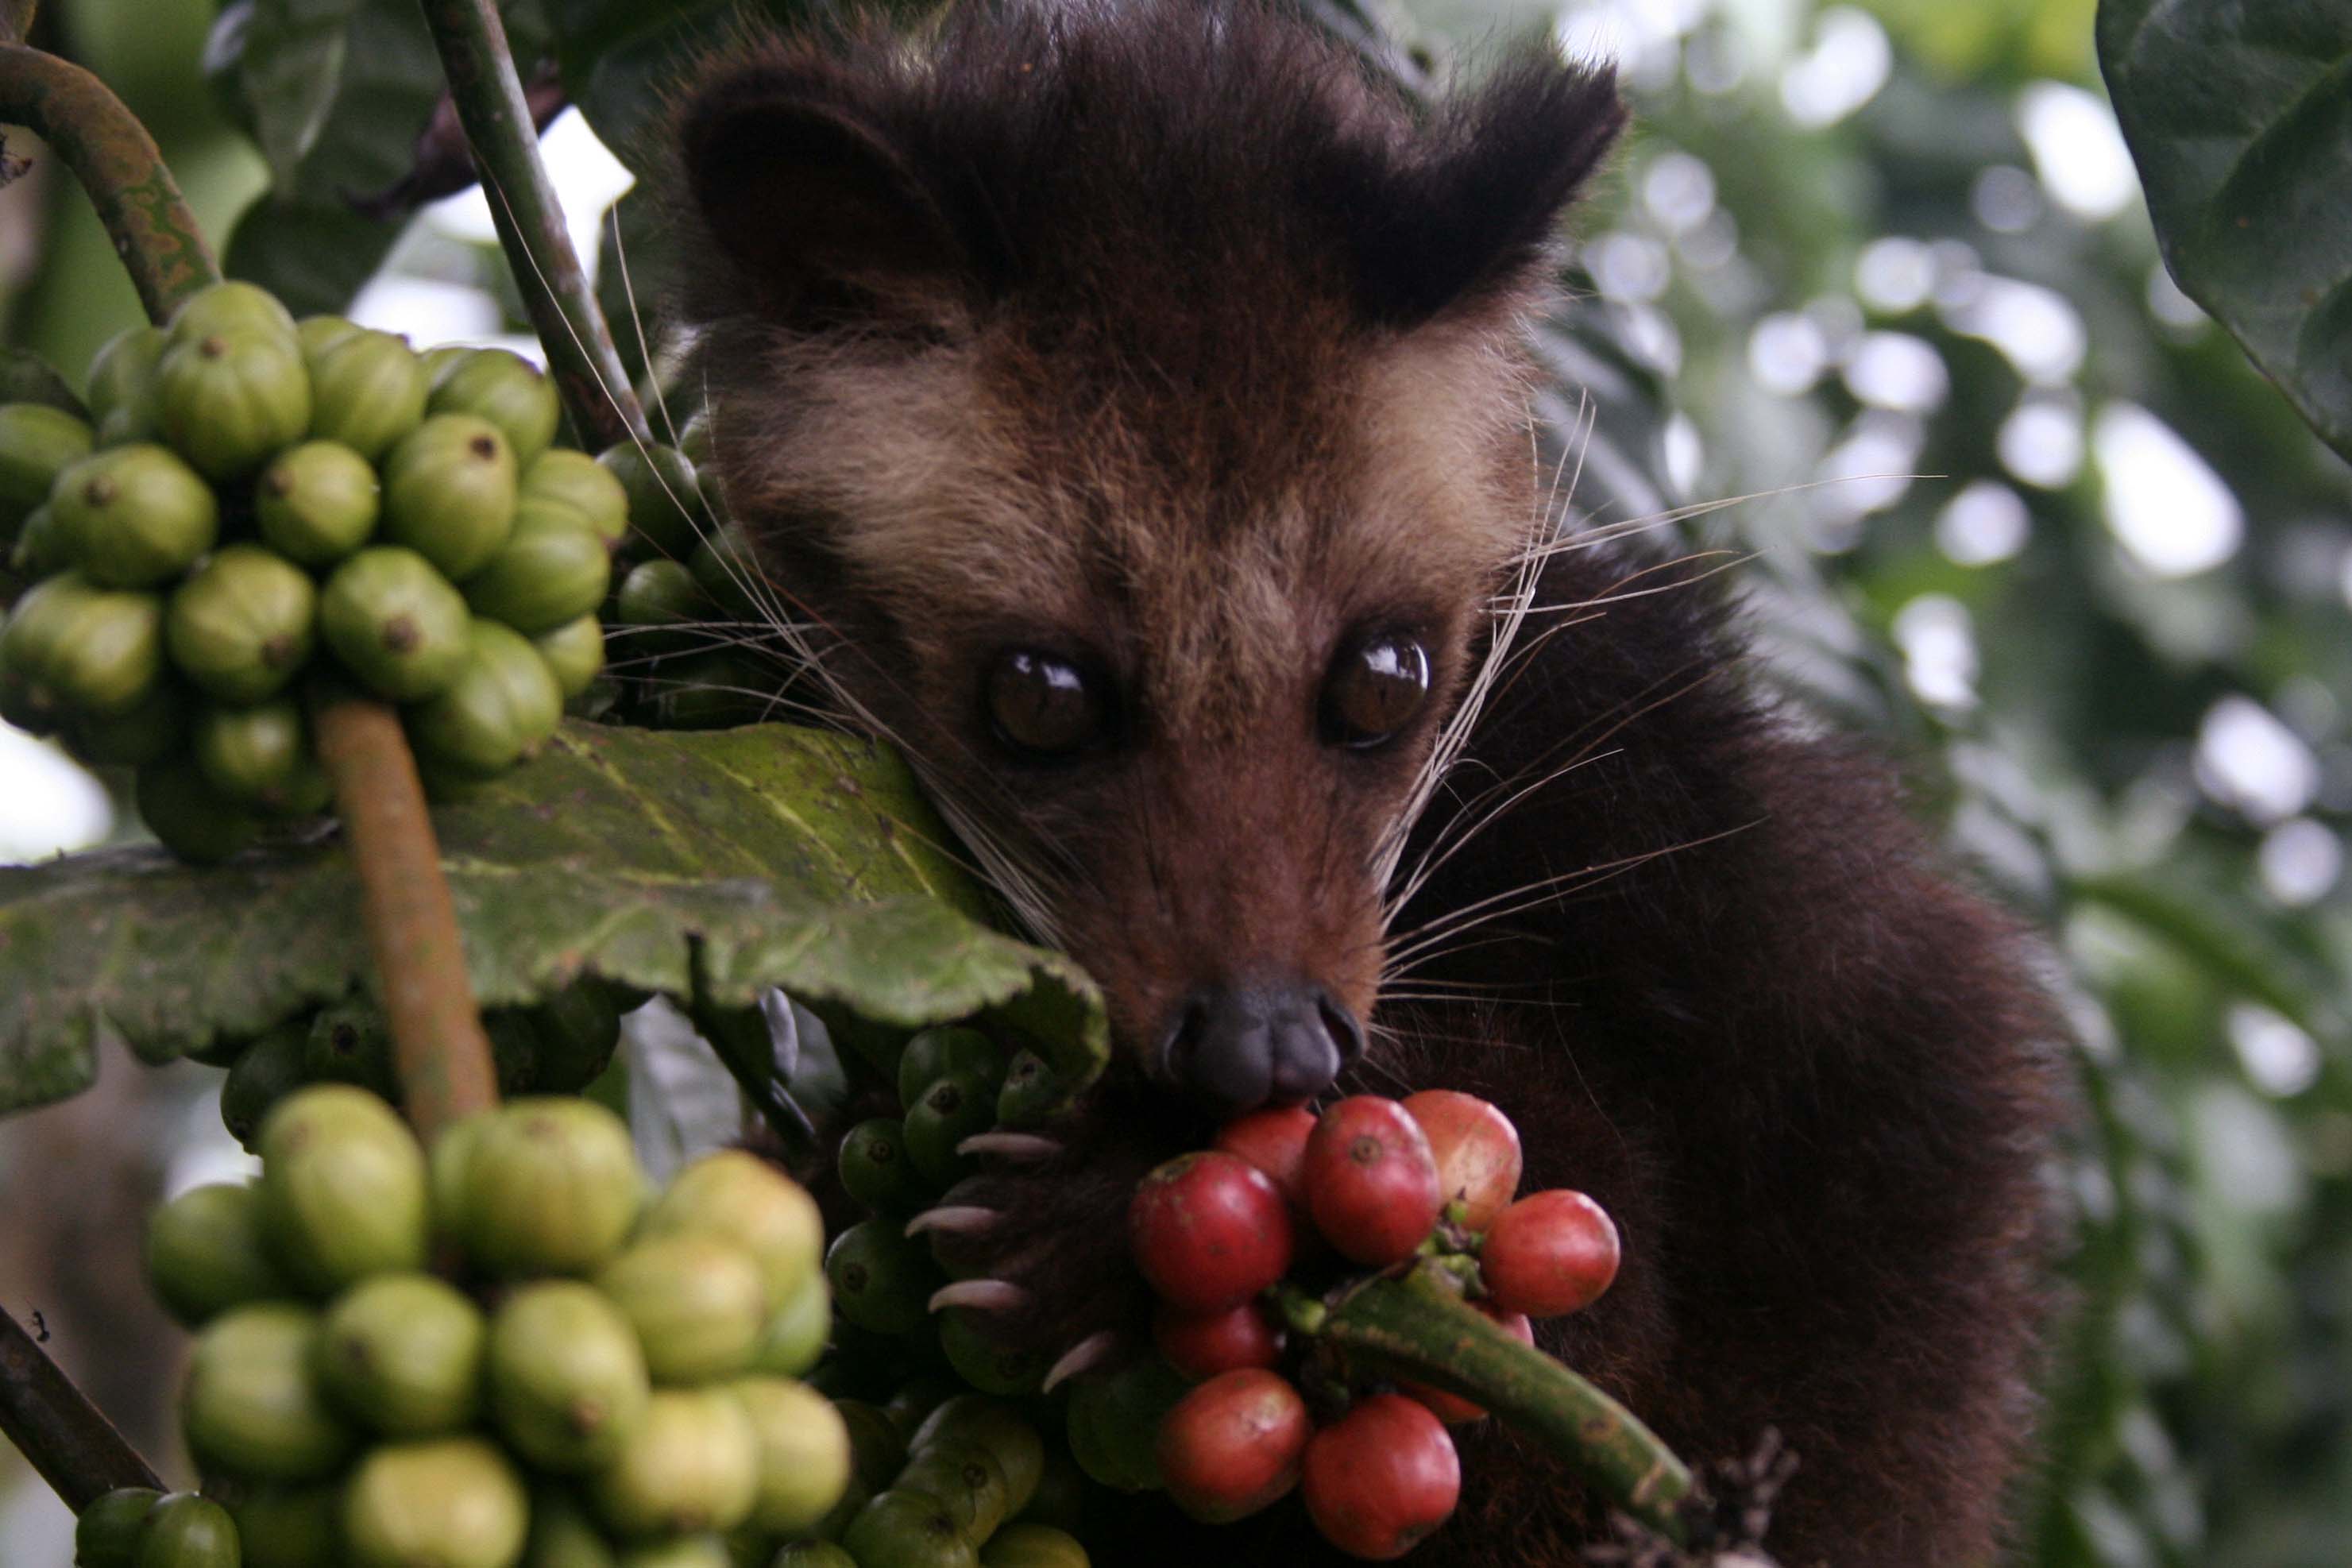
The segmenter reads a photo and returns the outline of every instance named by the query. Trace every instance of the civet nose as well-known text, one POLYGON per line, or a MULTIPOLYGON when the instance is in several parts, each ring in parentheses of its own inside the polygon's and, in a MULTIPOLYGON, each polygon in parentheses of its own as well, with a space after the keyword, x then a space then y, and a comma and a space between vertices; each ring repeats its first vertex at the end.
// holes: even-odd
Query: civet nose
POLYGON ((1297 1102, 1321 1093, 1363 1052, 1363 1031, 1352 1014, 1319 986, 1299 983, 1215 985, 1196 991, 1179 1003, 1161 1036, 1161 1063, 1166 1076, 1228 1115, 1270 1102, 1297 1102))

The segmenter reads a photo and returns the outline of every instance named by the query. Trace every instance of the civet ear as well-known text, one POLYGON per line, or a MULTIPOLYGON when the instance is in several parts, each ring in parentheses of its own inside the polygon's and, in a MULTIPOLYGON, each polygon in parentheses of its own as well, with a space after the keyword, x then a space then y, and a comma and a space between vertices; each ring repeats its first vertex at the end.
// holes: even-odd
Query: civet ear
POLYGON ((757 312, 786 326, 810 328, 857 322, 913 328, 941 324, 958 310, 971 284, 969 258, 941 206, 904 154, 850 105, 828 100, 822 79, 796 80, 789 71, 754 67, 706 82, 680 111, 677 142, 691 213, 709 244, 688 259, 690 270, 705 277, 707 296, 740 310, 747 300, 757 312))

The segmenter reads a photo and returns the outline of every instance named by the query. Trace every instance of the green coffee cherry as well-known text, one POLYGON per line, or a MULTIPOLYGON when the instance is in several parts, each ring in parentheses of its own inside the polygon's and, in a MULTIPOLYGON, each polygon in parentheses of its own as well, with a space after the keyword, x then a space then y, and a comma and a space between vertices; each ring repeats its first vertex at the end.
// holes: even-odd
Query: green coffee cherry
POLYGON ((523 471, 519 491, 519 503, 536 500, 567 505, 579 514, 610 551, 618 549, 627 533, 629 496, 611 470, 585 453, 569 449, 553 449, 544 452, 523 471))
POLYGON ((112 1489, 92 1500, 78 1514, 75 1535, 75 1568, 133 1568, 139 1538, 145 1523, 163 1494, 154 1489, 133 1487, 112 1489))
POLYGON ((712 423, 709 410, 706 408, 696 412, 678 433, 676 445, 680 452, 699 469, 709 464, 713 451, 712 423))
POLYGON ((261 536, 270 548, 289 560, 313 568, 329 566, 349 555, 373 536, 381 512, 381 489, 374 468, 359 451, 335 441, 311 440, 280 454, 261 475, 255 488, 256 519, 261 536))
POLYGON ((109 717, 125 715, 144 703, 163 682, 163 604, 153 594, 103 592, 89 595, 61 629, 47 667, 47 680, 69 709, 80 715, 109 717))
POLYGON ((1073 1458, 1090 1479, 1116 1490, 1132 1492, 1159 1489, 1162 1484, 1156 1450, 1156 1436, 1162 1417, 1190 1391, 1191 1384, 1158 1355, 1147 1355, 1108 1373, 1078 1379, 1067 1408, 1066 1434, 1073 1458))
POLYGON ((186 737, 190 697, 169 679, 160 680, 136 706, 118 715, 85 715, 75 718, 68 726, 65 738, 70 752, 88 765, 141 767, 158 762, 179 749, 186 737))
POLYGON ((350 1085, 312 1085, 289 1095, 270 1110, 259 1131, 263 1170, 259 1184, 266 1233, 278 1261, 300 1287, 330 1294, 373 1273, 419 1271, 425 1265, 430 1235, 425 1156, 408 1128, 382 1099, 350 1085))
POLYGON ((459 1430, 474 1421, 484 1363, 487 1328, 479 1310, 450 1285, 427 1274, 385 1274, 365 1279, 335 1300, 322 1321, 315 1366, 327 1394, 349 1418, 386 1436, 415 1438, 459 1430))
POLYGON ((256 703, 278 692, 310 658, 319 603, 317 592, 307 574, 270 550, 238 543, 217 551, 172 595, 165 635, 174 665, 199 689, 220 701, 235 704, 256 703))
POLYGON ((740 524, 731 521, 714 529, 698 543, 688 559, 689 571, 708 595, 727 615, 740 621, 761 622, 774 615, 775 598, 749 536, 740 524))
POLYGON ((499 622, 477 617, 468 630, 468 656, 446 687, 404 715, 408 736, 421 756, 464 777, 491 778, 538 751, 561 723, 562 698, 553 674, 523 636, 499 622))
POLYGON ((904 1436, 882 1408, 863 1400, 840 1399, 834 1402, 851 1440, 856 1474, 870 1490, 886 1487, 905 1465, 909 1452, 904 1436))
POLYGON ((253 472, 275 452, 299 440, 310 424, 310 382, 294 342, 248 331, 210 333, 195 340, 181 340, 175 328, 173 343, 166 349, 157 370, 155 400, 158 423, 167 440, 200 472, 215 480, 238 478, 253 472))
POLYGON ((1008 1397, 1036 1393, 1048 1365, 1035 1352, 998 1345, 986 1338, 968 1310, 951 1309, 939 1315, 938 1329, 942 1352, 959 1377, 982 1394, 1008 1397))
POLYGON ((11 701, 27 716, 53 724, 67 715, 112 717, 130 713, 147 700, 162 682, 162 605, 152 595, 100 590, 77 573, 68 572, 41 582, 19 600, 0 637, 0 659, 5 659, 11 683, 23 689, 11 701))
POLYGON ((768 1303, 772 1306, 792 1299, 820 1270, 824 1235, 823 1219, 814 1201, 805 1190, 771 1164, 744 1150, 724 1150, 703 1155, 680 1170, 647 1211, 641 1225, 645 1236, 706 1234, 719 1237, 745 1251, 758 1266, 768 1303))
POLYGON ((344 1490, 341 1521, 348 1562, 356 1568, 509 1568, 521 1557, 529 1525, 529 1499, 519 1473, 495 1445, 476 1437, 443 1437, 381 1446, 370 1451, 354 1468, 344 1490))
POLYGON ((372 463, 421 425, 425 414, 428 378, 425 365, 400 337, 385 332, 357 330, 325 347, 307 351, 306 360, 312 384, 311 436, 344 445, 372 463))
POLYGON ((824 1262, 837 1311, 845 1321, 871 1332, 893 1336, 914 1332, 928 1321, 928 1302, 940 1279, 927 1248, 919 1241, 906 1237, 897 1221, 868 1219, 844 1230, 829 1247, 824 1262))
POLYGON ((231 1516, 218 1504, 194 1492, 169 1493, 155 1503, 141 1531, 132 1562, 135 1568, 241 1568, 239 1537, 231 1516))
POLYGON ((989 1449, 973 1443, 936 1444, 915 1457, 894 1481, 892 1489, 930 1495, 958 1521, 968 1540, 977 1542, 987 1539, 1009 1513, 1010 1485, 1001 1463, 989 1449))
POLYGON ((997 1119, 1000 1124, 1012 1129, 1041 1124, 1066 1098, 1068 1085, 1038 1053, 1024 1048, 1012 1057, 997 1100, 997 1119))
POLYGON ((1038 1430, 1012 1406, 994 1399, 965 1394, 950 1399, 933 1409, 918 1427, 909 1446, 918 1454, 935 1446, 962 1442, 974 1443, 992 1452, 1003 1468, 1010 1488, 1009 1513, 1016 1517, 1028 1508, 1040 1487, 1046 1465, 1046 1449, 1038 1430))
POLYGON ((434 375, 427 405, 431 415, 465 414, 488 420, 505 434, 520 464, 527 468, 549 447, 560 420, 562 408, 553 384, 537 366, 507 350, 492 348, 475 351, 451 361, 434 375))
POLYGON ((299 344, 300 335, 296 321, 281 302, 259 286, 239 281, 227 281, 210 286, 184 302, 171 318, 169 336, 173 344, 198 342, 208 336, 231 332, 252 332, 278 341, 299 344))
POLYGON ((780 717, 783 682, 771 665, 734 652, 715 652, 676 660, 660 668, 649 721, 652 728, 695 731, 732 728, 780 717))
POLYGON ((970 1173, 974 1162, 958 1152, 962 1140, 989 1130, 995 1121, 995 1098, 986 1080, 975 1072, 951 1072, 929 1084, 917 1103, 908 1109, 903 1121, 908 1152, 918 1173, 936 1190, 942 1190, 970 1173))
POLYGON ((814 1526, 835 1507, 852 1478, 852 1452, 846 1427, 829 1400, 803 1384, 775 1377, 747 1377, 727 1387, 750 1418, 757 1447, 757 1489, 749 1524, 753 1530, 781 1536, 798 1535, 814 1526))
POLYGON ((0 539, 7 538, 34 509, 46 501, 60 473, 89 455, 94 442, 90 427, 70 413, 44 404, 18 403, 0 405, 0 539))
POLYGON ((527 634, 541 633, 595 611, 604 597, 610 576, 610 559, 604 546, 577 512, 558 503, 532 500, 519 505, 512 530, 504 544, 465 584, 464 592, 476 615, 494 618, 527 634))
POLYGON ((604 668, 605 649, 604 627, 592 613, 532 637, 532 646, 547 665, 563 698, 568 701, 585 692, 604 668))
POLYGON ((611 988, 589 977, 574 983, 530 1011, 530 1017, 540 1043, 535 1085, 546 1093, 572 1093, 583 1089, 604 1071, 618 1043, 620 1014, 611 988))
POLYGON ((96 427, 98 445, 110 447, 154 439, 159 433, 155 406, 156 372, 168 341, 168 331, 157 326, 136 326, 120 332, 100 350, 90 365, 87 403, 96 427))
POLYGON ((1045 1524, 1022 1522, 1006 1527, 990 1538, 980 1552, 981 1568, 1090 1568, 1090 1557, 1076 1538, 1062 1530, 1045 1524))
POLYGON ((626 1318, 596 1289, 574 1281, 543 1281, 519 1288, 506 1298, 492 1319, 486 1359, 488 1415, 505 1440, 535 1467, 560 1473, 584 1473, 608 1465, 642 1420, 651 1393, 643 1351, 626 1318))
POLYGON ((952 1072, 968 1072, 979 1077, 992 1097, 1003 1081, 1006 1068, 1004 1053, 992 1038, 980 1030, 962 1026, 944 1026, 922 1030, 908 1040, 898 1060, 896 1079, 902 1107, 912 1108, 919 1103, 927 1088, 952 1072))
POLYGON ((487 1010, 483 1016, 484 1027, 491 1047, 494 1068, 500 1095, 509 1097, 529 1091, 537 1081, 541 1044, 536 1026, 525 1011, 518 1009, 487 1010))
MULTIPOLYGON (((632 1544, 623 1548, 615 1562, 615 1568, 736 1568, 740 1560, 730 1548, 728 1536, 707 1533, 632 1544)), ((770 1568, 764 1562, 756 1568, 770 1568)))
POLYGON ((193 754, 207 783, 228 800, 277 816, 311 815, 323 810, 331 800, 331 787, 310 747, 308 721, 299 701, 283 697, 248 708, 205 708, 196 717, 191 733, 193 754))
POLYGON ((34 508, 24 519, 8 558, 9 567, 22 576, 37 580, 71 568, 77 563, 74 541, 57 521, 54 508, 45 504, 34 508))
POLYGON ((161 446, 143 444, 104 449, 60 473, 48 504, 72 553, 93 582, 110 588, 154 587, 180 574, 214 546, 219 531, 218 508, 210 486, 175 453, 161 446))
POLYGON ((280 1100, 308 1081, 305 1060, 305 1042, 309 1028, 307 1021, 298 1020, 266 1031, 241 1052, 231 1066, 221 1091, 221 1113, 225 1128, 247 1151, 257 1147, 260 1128, 269 1110, 280 1100))
POLYGON ((627 1128, 614 1113, 594 1102, 564 1097, 539 1097, 511 1101, 481 1130, 466 1162, 464 1199, 458 1229, 470 1257, 486 1270, 504 1277, 592 1273, 618 1253, 643 1205, 644 1183, 627 1128))
POLYGON ((906 1148, 904 1125, 898 1118, 874 1118, 858 1124, 844 1138, 837 1155, 838 1173, 851 1198, 876 1214, 906 1214, 921 1205, 931 1194, 928 1184, 915 1169, 906 1148))
POLYGON ((596 1276, 595 1286, 629 1319, 645 1351, 648 1371, 657 1384, 698 1384, 732 1375, 748 1368, 768 1313, 759 1268, 743 1250, 708 1234, 676 1234, 642 1239, 619 1255, 596 1276))
POLYGON ((471 617, 460 595, 427 559, 406 547, 378 545, 363 549, 337 567, 320 595, 319 626, 321 637, 346 669, 377 694, 397 701, 417 701, 446 689, 465 667, 470 649, 471 617))
POLYGON ((297 340, 306 358, 322 354, 340 343, 368 331, 347 318, 331 314, 315 314, 299 319, 296 323, 297 340))
POLYGON ((709 527, 709 510, 693 464, 673 447, 625 444, 610 447, 596 458, 619 480, 627 497, 630 527, 639 542, 656 556, 677 562, 685 562, 709 527))
POLYGON ((829 1287, 822 1272, 814 1272, 785 1304, 771 1311, 752 1354, 750 1370, 760 1374, 789 1378, 800 1378, 815 1367, 824 1356, 831 1327, 831 1300, 829 1287))
POLYGON ((305 1081, 353 1083, 389 1100, 396 1091, 389 1023, 383 1012, 368 999, 354 998, 320 1009, 310 1021, 302 1047, 305 1081))
POLYGON ((383 467, 383 537, 420 552, 454 583, 469 575, 494 556, 509 533, 515 508, 517 479, 513 449, 495 425, 469 414, 433 415, 393 447, 383 467))
POLYGON ((685 652, 702 645, 707 639, 691 629, 709 623, 715 608, 685 565, 672 560, 656 559, 643 562, 631 569, 620 584, 614 599, 614 618, 620 626, 630 628, 621 645, 631 657, 685 652))
POLYGON ((263 1485, 245 1489, 229 1506, 239 1534, 244 1568, 312 1568, 336 1561, 340 1549, 341 1486, 331 1483, 300 1485, 263 1485))
POLYGON ((247 1304, 221 1314, 199 1334, 192 1351, 180 1408, 190 1450, 203 1462, 256 1480, 302 1481, 323 1478, 340 1468, 354 1445, 354 1433, 326 1402, 313 1370, 319 1340, 319 1316, 307 1308, 283 1301, 247 1304))
POLYGON ((759 1451, 757 1436, 741 1405, 720 1389, 656 1390, 643 1415, 611 1463, 589 1479, 591 1503, 610 1529, 631 1538, 730 1531, 746 1521, 758 1498, 759 1451))
POLYGON ((566 1489, 549 1486, 536 1490, 531 1498, 530 1534, 520 1568, 619 1568, 614 1548, 566 1489))
POLYGON ((250 1302, 290 1296, 293 1289, 266 1250, 259 1222, 257 1195, 250 1183, 224 1183, 194 1187, 156 1209, 147 1222, 143 1255, 148 1281, 166 1310, 186 1327, 199 1327, 227 1310, 250 1302))
POLYGON ((842 1544, 859 1563, 890 1563, 895 1568, 976 1568, 978 1558, 962 1525, 946 1507, 928 1494, 893 1489, 875 1496, 850 1523, 842 1537, 842 1544))

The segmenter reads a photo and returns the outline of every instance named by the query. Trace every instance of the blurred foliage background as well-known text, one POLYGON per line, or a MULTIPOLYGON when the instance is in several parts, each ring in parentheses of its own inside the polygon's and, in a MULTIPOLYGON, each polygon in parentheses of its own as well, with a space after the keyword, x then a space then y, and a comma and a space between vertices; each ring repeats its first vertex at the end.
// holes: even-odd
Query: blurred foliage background
MULTIPOLYGON (((2352 1556, 2352 919, 2343 847, 2352 796, 2352 475, 2166 275, 2093 58, 2093 0, 1571 0, 1568 6, 1416 0, 1375 20, 1430 68, 1489 37, 1547 27, 1622 65, 1637 129, 1579 225, 1578 299, 1537 341, 1562 384, 1545 407, 1585 460, 1579 508, 1600 522, 1658 516, 1736 572, 1776 671, 1817 710, 1886 739, 1962 856, 2052 931, 2078 1030, 2084 1125, 2054 1188, 2074 1219, 2068 1326, 2053 1351, 2044 1467, 2019 1505, 2028 1563, 2338 1568, 2352 1556)), ((359 291, 353 314, 417 342, 512 341, 521 327, 478 192, 436 204, 405 226, 354 224, 339 202, 394 174, 431 95, 390 8, 357 0, 340 8, 390 17, 381 37, 280 37, 279 67, 331 83, 302 128, 237 126, 203 75, 212 0, 50 0, 42 41, 94 67, 147 121, 232 262, 320 310, 359 291)), ((221 1168, 206 1073, 132 1074, 118 1062, 94 1094, 0 1131, 0 1191, 12 1215, 44 1212, 40 1194, 113 1192, 121 1215, 221 1168)), ((0 337, 75 372, 137 309, 84 202, 46 162, 0 195, 0 337)), ((131 1224, 73 1201, 78 1229, 26 1219, 0 1249, 0 1290, 87 1308, 64 1348, 135 1436, 159 1452, 163 1357, 118 1354, 133 1329, 167 1343, 161 1322, 104 1316, 131 1224)), ((0 733, 0 858, 28 858, 135 830, 58 752, 0 733)), ((572 114, 551 130, 550 154, 584 246, 629 177, 572 114)), ((65 1562, 37 1483, 0 1511, 6 1562, 65 1562)), ((617 210, 637 294, 659 279, 658 239, 631 198, 617 210)), ((518 37, 537 40, 541 5, 519 5, 518 37)), ((623 304, 622 269, 605 256, 606 297, 623 304)))

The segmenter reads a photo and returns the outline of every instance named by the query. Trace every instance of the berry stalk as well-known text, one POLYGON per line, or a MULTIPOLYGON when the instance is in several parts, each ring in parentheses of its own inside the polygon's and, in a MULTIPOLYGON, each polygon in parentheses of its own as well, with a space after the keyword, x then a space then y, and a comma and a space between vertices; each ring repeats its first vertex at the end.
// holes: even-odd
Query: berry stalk
POLYGON ((77 1513, 103 1492, 121 1487, 160 1488, 162 1483, 142 1457, 133 1450, 107 1417, 79 1391, 9 1312, 0 1308, 0 1427, 47 1484, 77 1513))
POLYGON ((1579 1476, 1622 1510, 1677 1544, 1686 1536, 1679 1505, 1693 1492, 1693 1479, 1685 1465, 1639 1419, 1577 1373, 1521 1342, 1419 1268, 1402 1279, 1376 1278, 1327 1310, 1320 1303, 1298 1302, 1311 1321, 1293 1324, 1379 1371, 1463 1395, 1547 1443, 1579 1476))
MULTIPOLYGON (((87 191, 152 320, 162 321, 183 300, 220 278, 215 260, 153 140, 124 104, 94 76, 79 67, 21 43, 0 41, 0 123, 26 125, 56 150, 87 191)), ((9 12, 9 20, 29 25, 31 6, 9 12)))
POLYGON ((535 125, 494 0, 423 0, 423 7, 505 252, 567 408, 584 446, 591 450, 647 437, 646 420, 592 289, 588 286, 539 152, 535 125))
POLYGON ((362 886, 363 921, 392 1037, 394 1064, 405 1113, 428 1148, 440 1130, 498 1101, 491 1052, 472 994, 452 901, 415 760, 394 710, 382 702, 341 691, 314 698, 312 714, 320 759, 333 785, 335 804, 362 886))

